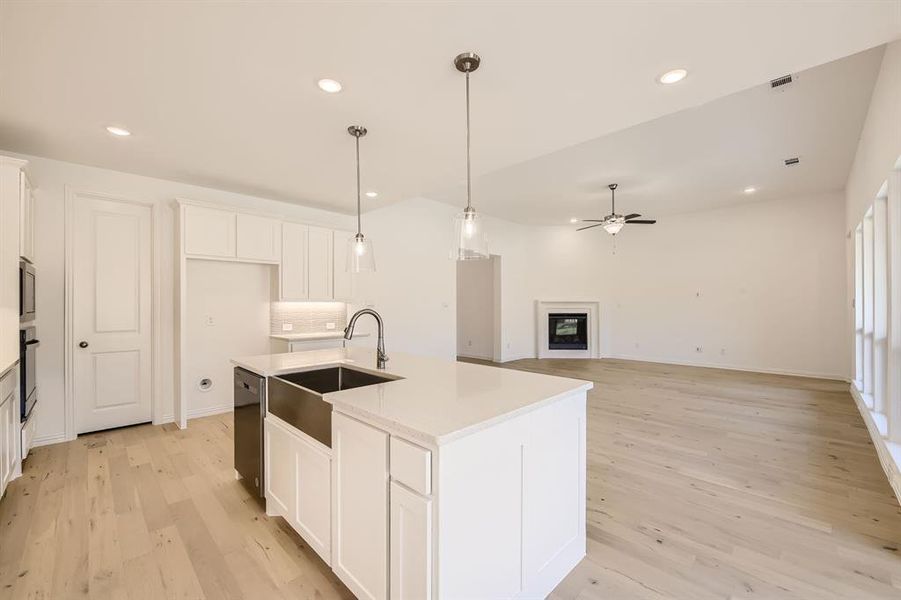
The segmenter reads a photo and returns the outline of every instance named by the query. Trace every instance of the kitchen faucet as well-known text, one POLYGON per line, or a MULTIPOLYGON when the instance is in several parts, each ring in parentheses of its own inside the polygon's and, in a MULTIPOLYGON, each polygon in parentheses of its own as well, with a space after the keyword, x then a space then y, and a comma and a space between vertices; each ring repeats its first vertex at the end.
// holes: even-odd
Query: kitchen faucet
POLYGON ((352 340, 355 323, 360 316, 367 314, 371 315, 376 320, 378 329, 377 356, 377 369, 385 369, 385 363, 389 360, 385 350, 383 331, 383 321, 380 315, 374 310, 370 308, 364 308, 354 313, 344 331, 344 340, 352 340))

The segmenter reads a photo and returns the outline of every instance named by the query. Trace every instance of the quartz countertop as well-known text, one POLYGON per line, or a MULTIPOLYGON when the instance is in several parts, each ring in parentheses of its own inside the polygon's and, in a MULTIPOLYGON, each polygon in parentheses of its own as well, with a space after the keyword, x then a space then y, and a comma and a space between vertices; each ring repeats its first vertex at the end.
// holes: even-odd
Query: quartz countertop
POLYGON ((375 349, 352 347, 290 353, 261 355, 232 359, 233 364, 264 376, 270 376, 319 368, 343 365, 397 379, 384 383, 325 394, 323 398, 340 411, 398 431, 429 444, 440 445, 546 405, 571 394, 592 389, 593 382, 393 352, 385 370, 377 370, 375 349))
MULTIPOLYGON (((307 333, 294 333, 272 334, 268 337, 272 339, 277 339, 287 341, 309 341, 318 340, 341 339, 345 336, 343 330, 338 331, 307 333)), ((369 333, 354 333, 354 339, 361 337, 368 337, 369 333)))

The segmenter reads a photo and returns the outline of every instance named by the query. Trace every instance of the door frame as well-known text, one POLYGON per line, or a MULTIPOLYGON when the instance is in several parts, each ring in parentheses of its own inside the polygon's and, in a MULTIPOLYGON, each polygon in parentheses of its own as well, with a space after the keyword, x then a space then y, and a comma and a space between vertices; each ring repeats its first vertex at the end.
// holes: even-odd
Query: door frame
POLYGON ((74 379, 74 346, 75 341, 74 322, 74 265, 73 260, 74 238, 75 204, 79 198, 88 198, 147 207, 151 209, 151 416, 154 426, 173 419, 171 414, 166 417, 162 401, 160 328, 161 324, 161 231, 159 206, 157 202, 65 185, 65 231, 64 250, 65 254, 64 319, 64 386, 65 440, 73 440, 77 437, 75 421, 76 406, 74 379))

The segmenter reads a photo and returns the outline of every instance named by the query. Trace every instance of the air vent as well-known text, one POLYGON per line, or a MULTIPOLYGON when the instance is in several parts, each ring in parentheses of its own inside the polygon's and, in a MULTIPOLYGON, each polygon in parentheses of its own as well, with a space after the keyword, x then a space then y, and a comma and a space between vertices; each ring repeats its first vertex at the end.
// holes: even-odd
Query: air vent
POLYGON ((774 89, 793 83, 793 78, 791 74, 788 74, 777 78, 770 81, 771 88, 774 89))
POLYGON ((798 164, 800 161, 799 157, 793 157, 784 160, 784 165, 787 166, 792 166, 798 164))

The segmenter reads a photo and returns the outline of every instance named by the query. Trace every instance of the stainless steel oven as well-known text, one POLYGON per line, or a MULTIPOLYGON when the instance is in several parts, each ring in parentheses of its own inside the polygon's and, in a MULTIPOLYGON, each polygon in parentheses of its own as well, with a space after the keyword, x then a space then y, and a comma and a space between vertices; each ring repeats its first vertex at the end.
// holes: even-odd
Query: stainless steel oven
POLYGON ((19 310, 20 322, 30 322, 35 320, 35 284, 36 276, 34 266, 25 261, 20 261, 19 270, 19 310))
POLYGON ((35 337, 35 326, 20 328, 20 383, 21 387, 20 394, 20 419, 24 423, 30 415, 37 401, 36 378, 36 355, 39 342, 35 337))

